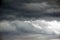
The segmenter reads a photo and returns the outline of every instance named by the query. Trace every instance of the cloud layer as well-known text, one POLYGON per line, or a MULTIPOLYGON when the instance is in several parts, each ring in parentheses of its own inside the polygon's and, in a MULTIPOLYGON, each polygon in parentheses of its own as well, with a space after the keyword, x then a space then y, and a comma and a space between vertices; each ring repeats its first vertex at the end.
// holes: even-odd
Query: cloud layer
POLYGON ((40 17, 44 17, 46 16, 49 17, 47 16, 52 17, 60 17, 60 10, 59 6, 55 4, 50 4, 52 3, 49 4, 47 0, 44 1, 40 0, 43 2, 37 3, 39 2, 35 3, 31 2, 33 3, 29 2, 31 3, 27 3, 26 4, 27 0, 21 3, 20 2, 19 0, 14 0, 16 1, 12 0, 14 1, 9 1, 11 2, 7 1, 9 5, 6 4, 2 6, 1 11, 4 11, 2 12, 1 13, 0 20, 4 19, 2 20, 6 19, 7 20, 13 19, 11 20, 18 19, 21 17, 27 18, 31 18, 36 17, 34 18, 38 17, 36 18, 40 17))
POLYGON ((21 34, 26 33, 35 33, 33 34, 37 33, 42 34, 40 33, 45 34, 60 34, 60 28, 59 30, 60 26, 59 28, 60 24, 59 26, 60 22, 60 21, 53 21, 55 20, 51 21, 40 20, 30 21, 22 21, 17 20, 13 21, 1 21, 0 24, 0 32, 12 32, 17 33, 15 32, 19 33, 23 33, 21 34))
POLYGON ((0 21, 0 32, 17 32, 17 33, 40 33, 40 34, 43 33, 43 34, 60 34, 60 30, 59 30, 59 27, 60 25, 59 24, 60 24, 60 18, 59 17, 60 17, 60 9, 59 6, 55 4, 51 4, 51 2, 50 2, 50 5, 47 0, 44 1, 44 0, 41 0, 41 2, 38 3, 38 2, 36 3, 31 2, 32 0, 31 1, 29 0, 29 1, 26 0, 26 1, 22 1, 22 0, 16 0, 14 1, 14 0, 11 1, 10 2, 8 1, 8 5, 6 4, 1 7, 0 7, 0 11, 3 11, 3 12, 0 12, 0 19, 1 21, 0 21), (33 20, 28 20, 29 18, 33 20), (22 19, 22 20, 25 20, 25 21, 20 21, 22 19), (38 20, 36 20, 37 18, 39 18, 38 20), (30 3, 27 3, 27 2, 30 2, 30 3), (25 18, 27 19, 26 21, 25 18), (35 19, 33 19, 34 17, 35 19), (9 20, 7 21, 7 20, 9 20), (11 20, 13 20, 11 21, 11 20), (55 20, 57 20, 55 21, 55 20), (22 1, 22 2, 21 1, 22 1), (5 20, 5 21, 4 20, 5 20), (27 21, 28 20, 28 21, 27 21), (59 20, 59 21, 58 20, 59 20))

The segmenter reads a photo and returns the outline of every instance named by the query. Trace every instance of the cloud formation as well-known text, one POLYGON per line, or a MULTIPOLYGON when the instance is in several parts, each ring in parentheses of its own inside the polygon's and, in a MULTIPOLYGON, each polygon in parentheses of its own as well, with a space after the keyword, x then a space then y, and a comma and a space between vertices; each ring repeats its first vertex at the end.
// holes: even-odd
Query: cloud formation
MULTIPOLYGON (((60 25, 59 24, 60 24, 60 21, 53 20, 53 21, 37 20, 32 22, 36 22, 36 25, 38 25, 39 28, 39 26, 42 27, 43 30, 45 30, 49 34, 49 33, 53 33, 54 32, 55 34, 60 34, 60 29, 59 29, 60 27, 59 27, 60 25)), ((34 24, 35 24, 35 23, 34 24)))
POLYGON ((16 27, 12 25, 9 21, 1 21, 0 24, 0 31, 2 32, 7 31, 5 32, 16 31, 16 27))
POLYGON ((1 21, 0 24, 0 32, 11 32, 24 33, 35 33, 33 32, 37 33, 37 30, 40 30, 34 27, 30 24, 23 21, 15 20, 17 21, 1 21))
MULTIPOLYGON (((19 2, 23 0, 18 1, 20 0, 14 0, 16 1, 12 0, 14 1, 9 1, 11 2, 7 1, 9 5, 6 4, 2 6, 2 8, 0 10, 4 12, 1 12, 0 15, 1 13, 0 20, 4 20, 4 19, 8 20, 13 19, 11 20, 19 19, 21 17, 27 18, 31 18, 36 17, 34 18, 38 17, 36 18, 40 17, 38 18, 47 16, 48 18, 48 16, 51 17, 60 17, 60 11, 58 10, 60 10, 59 6, 55 4, 50 4, 52 3, 49 4, 47 0, 44 1, 39 3, 37 3, 39 2, 35 3, 31 2, 33 3, 29 2, 31 3, 26 3, 27 0, 21 3, 19 2)), ((36 0, 36 1, 37 1, 38 0, 36 0)), ((41 0, 41 1, 42 1, 43 0, 41 0)))
POLYGON ((57 6, 56 4, 50 4, 47 2, 47 0, 44 1, 39 3, 37 2, 37 3, 31 3, 31 1, 29 1, 30 3, 27 3, 28 1, 26 0, 26 1, 22 1, 22 0, 19 1, 19 0, 16 0, 14 1, 15 0, 11 1, 8 3, 9 5, 6 4, 2 6, 2 8, 0 8, 1 11, 3 11, 3 12, 1 12, 1 15, 0 15, 0 20, 2 20, 2 21, 0 21, 0 32, 19 32, 19 33, 43 33, 43 34, 60 34, 60 30, 59 30, 59 27, 60 25, 59 24, 60 24, 59 22, 60 22, 60 18, 57 17, 60 17, 60 9, 59 6, 57 6), (31 21, 29 20, 29 21, 27 21, 30 17, 31 19, 36 18, 37 19, 37 18, 40 18, 40 19, 36 20, 35 19, 31 21), (25 20, 25 21, 20 21, 20 19, 25 20), (10 21, 10 20, 13 20, 13 21, 10 21), (27 20, 24 19, 26 18, 27 20), (57 29, 56 26, 58 27, 57 29), (5 20, 4 22, 3 20, 5 20), (56 20, 55 22, 54 20, 56 20), (7 20, 9 20, 7 21, 7 20), (49 20, 47 21, 47 20, 49 20), (54 24, 56 24, 54 25, 54 24), (22 1, 22 2, 21 1, 22 1), (59 21, 58 20, 59 20, 59 21))
POLYGON ((60 24, 59 26, 60 22, 60 21, 53 21, 55 20, 51 21, 40 20, 30 21, 22 21, 17 20, 13 21, 1 21, 0 24, 0 32, 9 32, 13 33, 11 32, 18 33, 23 33, 21 34, 26 33, 32 33, 36 34, 37 33, 42 34, 40 33, 45 34, 60 34, 60 28, 59 30, 60 26, 59 28, 60 24))

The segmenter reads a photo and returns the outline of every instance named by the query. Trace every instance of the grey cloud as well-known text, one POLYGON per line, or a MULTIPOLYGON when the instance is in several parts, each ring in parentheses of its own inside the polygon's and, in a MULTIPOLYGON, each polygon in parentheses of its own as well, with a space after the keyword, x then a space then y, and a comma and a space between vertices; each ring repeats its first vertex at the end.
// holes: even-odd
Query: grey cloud
MULTIPOLYGON (((18 34, 18 33, 21 34, 22 33, 23 34, 23 33, 33 33, 36 34, 37 33, 37 34, 58 34, 55 32, 55 30, 51 29, 48 28, 49 25, 51 25, 51 24, 47 23, 51 21, 35 20, 35 21, 20 21, 20 20, 15 20, 15 21, 2 21, 0 22, 0 32, 8 32, 8 33, 11 32, 11 33, 15 33, 18 34), (47 30, 49 30, 47 31, 47 30)), ((58 32, 59 30, 57 31, 58 32)), ((57 30, 57 28, 56 29, 57 30)), ((53 21, 52 22, 53 22, 53 21)), ((53 26, 53 25, 52 25, 53 26)))
MULTIPOLYGON (((60 20, 59 16, 60 17, 60 9, 58 8, 59 6, 55 4, 48 4, 47 0, 44 1, 44 0, 40 0, 44 2, 41 2, 39 3, 37 2, 37 3, 31 3, 32 0, 31 1, 29 0, 28 1, 26 0, 24 1, 24 0, 16 0, 14 1, 14 0, 11 1, 8 3, 9 5, 6 4, 1 7, 0 11, 3 11, 3 12, 1 12, 1 15, 0 15, 0 20, 11 20, 12 19, 12 20, 17 20, 17 21, 2 21, 0 22, 0 26, 1 28, 0 28, 0 31, 8 31, 9 32, 9 31, 14 31, 14 32, 17 31, 17 32, 24 33, 26 32, 26 33, 29 33, 30 32, 30 33, 41 33, 41 32, 45 32, 48 33, 49 31, 47 28, 46 30, 44 29, 44 30, 40 30, 40 29, 34 27, 32 24, 29 23, 27 23, 23 21, 19 21, 21 17, 22 20, 25 20, 25 17, 27 19, 31 18, 33 20, 33 18, 39 18, 39 20, 42 20, 43 19, 43 20, 48 20, 48 21, 51 21, 51 20, 57 20, 57 21, 60 20), (30 2, 30 3, 27 3, 27 2, 30 2), (46 31, 47 29, 48 31, 46 31), (44 31, 45 30, 45 31, 44 31)), ((47 24, 43 23, 42 24, 39 24, 39 25, 44 27, 44 26, 49 26, 47 24)), ((52 33, 52 31, 50 33, 52 33)), ((34 25, 37 26, 34 24, 34 25)), ((9 0, 8 0, 9 1, 9 0)), ((35 20, 35 19, 34 19, 35 20)), ((36 22, 37 23, 37 22, 36 22)))
POLYGON ((15 32, 20 33, 39 33, 36 31, 41 30, 34 27, 30 24, 28 23, 23 22, 25 21, 20 21, 16 20, 18 21, 1 21, 0 24, 0 32, 13 32, 17 33, 15 32))
POLYGON ((5 32, 4 31, 8 32, 13 31, 13 32, 16 31, 16 27, 12 25, 11 24, 9 21, 1 21, 0 24, 0 31, 3 32, 1 31, 5 32))
MULTIPOLYGON (((52 16, 52 17, 59 17, 60 14, 59 14, 60 12, 59 11, 60 9, 58 8, 59 6, 58 5, 54 4, 53 5, 51 3, 49 4, 47 0, 40 0, 40 1, 38 0, 40 3, 37 2, 37 3, 32 2, 32 0, 11 0, 11 1, 10 0, 6 0, 6 1, 8 4, 4 4, 1 8, 1 9, 0 9, 1 11, 4 11, 0 13, 1 16, 0 16, 0 20, 15 20, 15 19, 20 19, 20 17, 24 17, 24 18, 40 18, 40 17, 44 17, 47 16, 48 17, 48 16, 52 16), (27 3, 29 1, 30 3, 27 3), (21 1, 22 1, 22 2, 21 1), (41 1, 41 2, 40 1, 41 1), (32 3, 31 2, 32 2, 32 3), (58 13, 59 12, 59 13, 58 13)), ((52 0, 49 0, 52 1, 52 0)), ((34 1, 34 0, 33 0, 34 1)), ((37 0, 36 1, 37 1, 37 0)))
POLYGON ((58 16, 59 14, 60 12, 59 11, 60 9, 59 10, 58 7, 55 7, 58 5, 54 6, 56 5, 53 6, 49 4, 46 2, 42 2, 40 3, 24 3, 20 4, 22 3, 19 3, 15 4, 17 3, 12 3, 8 6, 7 4, 7 6, 2 8, 3 13, 2 11, 0 18, 1 19, 9 19, 10 21, 10 17, 12 19, 16 19, 22 17, 26 17, 30 18, 35 17, 42 17, 49 16, 58 17, 56 16, 60 17, 58 16), (54 9, 56 8, 57 8, 58 9, 54 9), (57 15, 55 15, 56 13, 57 15), (12 14, 12 18, 11 16, 12 14), (14 16, 14 17, 13 18, 13 16, 14 16), (58 12, 59 12, 59 13, 58 13, 58 12))

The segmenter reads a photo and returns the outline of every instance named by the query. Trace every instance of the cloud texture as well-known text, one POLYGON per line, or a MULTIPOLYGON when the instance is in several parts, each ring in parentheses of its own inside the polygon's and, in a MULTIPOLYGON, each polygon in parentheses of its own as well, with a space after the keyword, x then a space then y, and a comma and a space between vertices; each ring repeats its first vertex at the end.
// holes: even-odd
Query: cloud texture
POLYGON ((46 0, 44 1, 45 0, 41 0, 41 1, 36 3, 32 2, 32 0, 31 1, 29 0, 30 1, 24 0, 26 1, 22 0, 24 1, 20 0, 14 0, 16 1, 13 0, 9 2, 9 0, 7 2, 9 3, 7 4, 2 5, 2 7, 0 7, 0 12, 1 10, 0 15, 0 32, 11 32, 24 33, 38 33, 42 34, 40 33, 45 34, 60 34, 60 29, 59 28, 60 24, 59 26, 60 22, 60 17, 59 19, 60 15, 60 10, 59 6, 55 4, 51 4, 51 2, 46 0), (25 21, 20 21, 20 20, 24 20, 25 21), (39 18, 38 20, 36 19, 39 18), (30 3, 27 3, 28 2, 30 3), (49 4, 49 2, 50 2, 50 3, 49 4), (35 19, 34 20, 34 18, 35 18, 35 19), (27 20, 28 20, 28 21, 27 22, 27 20), (59 20, 59 21, 58 22, 58 20, 59 20))
MULTIPOLYGON (((37 3, 31 2, 33 3, 29 2, 31 3, 27 3, 27 0, 21 3, 20 2, 22 1, 16 0, 14 2, 14 0, 10 2, 8 1, 7 1, 9 5, 6 4, 2 6, 1 11, 4 11, 2 12, 1 13, 0 19, 3 20, 5 19, 8 20, 12 19, 10 20, 19 19, 20 17, 29 18, 34 18, 32 17, 36 18, 37 17, 38 18, 47 16, 48 18, 48 16, 51 17, 60 17, 60 11, 58 10, 60 10, 59 6, 55 4, 50 4, 52 3, 48 4, 50 3, 46 0, 42 2, 38 3, 37 1, 37 3)), ((41 1, 42 1, 43 0, 41 0, 41 1)))
POLYGON ((60 22, 60 21, 49 21, 41 20, 29 21, 22 21, 16 20, 14 21, 1 21, 0 24, 0 32, 11 32, 24 33, 35 33, 33 34, 37 33, 42 34, 40 33, 45 34, 60 34, 60 28, 59 30, 60 26, 59 28, 60 24, 59 26, 60 22))

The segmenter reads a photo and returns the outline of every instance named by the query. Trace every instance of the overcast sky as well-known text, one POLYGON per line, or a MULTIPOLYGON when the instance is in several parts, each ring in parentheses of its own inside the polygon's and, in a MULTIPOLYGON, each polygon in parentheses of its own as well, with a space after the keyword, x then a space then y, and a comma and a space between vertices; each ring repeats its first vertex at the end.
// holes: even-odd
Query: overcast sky
MULTIPOLYGON (((60 26, 59 28, 60 24, 59 26, 60 22, 60 17, 59 19, 60 15, 60 10, 59 6, 53 3, 52 5, 51 2, 49 4, 48 1, 44 1, 40 0, 42 1, 38 3, 39 2, 35 3, 31 2, 33 3, 27 3, 27 0, 25 3, 25 1, 21 3, 19 0, 14 0, 16 1, 12 1, 8 2, 10 1, 6 2, 9 4, 2 5, 1 9, 0 10, 1 11, 2 11, 0 15, 1 15, 0 18, 1 22, 0 20, 0 32, 12 32, 17 33, 15 32, 20 33, 38 33, 42 34, 40 33, 45 34, 60 34, 60 28, 59 30, 60 26), (20 21, 23 20, 25 21, 20 21)), ((29 0, 29 2, 30 2, 30 1, 29 0)))

